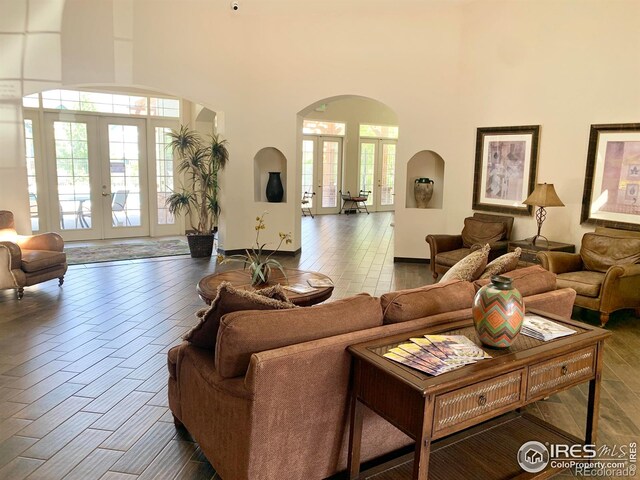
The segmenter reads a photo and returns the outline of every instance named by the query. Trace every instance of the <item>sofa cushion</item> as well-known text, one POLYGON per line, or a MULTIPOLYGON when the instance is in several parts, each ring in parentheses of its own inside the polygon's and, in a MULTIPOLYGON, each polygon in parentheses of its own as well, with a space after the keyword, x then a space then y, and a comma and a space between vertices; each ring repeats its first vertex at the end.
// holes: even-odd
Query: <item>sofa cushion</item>
POLYGON ((215 354, 215 365, 218 372, 223 378, 230 378, 245 374, 253 353, 374 327, 382 325, 382 310, 378 299, 364 293, 352 297, 310 307, 270 311, 241 311, 228 314, 221 319, 215 354))
POLYGON ((472 217, 469 217, 464 219, 464 227, 462 231, 462 235, 463 245, 468 248, 475 244, 491 244, 500 240, 505 236, 506 230, 505 224, 501 222, 489 222, 476 219, 472 217))
POLYGON ((589 270, 599 272, 605 272, 613 265, 632 264, 640 262, 640 235, 636 237, 631 235, 627 232, 618 233, 613 229, 608 229, 597 233, 588 233, 583 236, 580 253, 582 258, 585 270, 589 270))
POLYGON ((473 286, 468 282, 455 280, 447 282, 442 282, 417 288, 386 293, 380 298, 385 324, 402 322, 447 312, 470 308, 475 292, 473 286))
POLYGON ((37 250, 22 250, 22 270, 29 273, 33 273, 66 263, 66 255, 64 252, 37 250))
MULTIPOLYGON (((503 273, 503 275, 512 278, 512 286, 519 290, 522 296, 528 296, 555 290, 556 288, 556 274, 548 271, 538 265, 527 267, 526 268, 518 269, 503 273)), ((474 281, 474 285, 477 291, 483 286, 490 283, 490 278, 474 281)))
POLYGON ((228 313, 243 310, 270 310, 295 308, 293 304, 289 302, 280 285, 276 285, 265 289, 254 291, 243 290, 234 288, 230 282, 223 282, 218 286, 217 294, 210 307, 197 312, 196 316, 200 319, 197 325, 185 334, 183 338, 199 348, 215 349, 218 330, 222 316, 228 313))
POLYGON ((466 281, 472 281, 478 278, 485 268, 487 264, 490 247, 487 243, 481 248, 474 251, 451 267, 443 276, 441 281, 447 281, 456 279, 466 281))
POLYGON ((508 272, 516 269, 521 253, 521 248, 517 247, 514 251, 503 255, 495 259, 488 264, 479 278, 481 279, 488 278, 490 279, 492 275, 499 275, 505 272, 508 272))
POLYGON ((599 296, 602 284, 606 275, 602 272, 586 271, 577 271, 560 274, 557 277, 557 284, 558 288, 563 288, 567 287, 572 288, 577 291, 575 292, 579 295, 595 298, 599 296))

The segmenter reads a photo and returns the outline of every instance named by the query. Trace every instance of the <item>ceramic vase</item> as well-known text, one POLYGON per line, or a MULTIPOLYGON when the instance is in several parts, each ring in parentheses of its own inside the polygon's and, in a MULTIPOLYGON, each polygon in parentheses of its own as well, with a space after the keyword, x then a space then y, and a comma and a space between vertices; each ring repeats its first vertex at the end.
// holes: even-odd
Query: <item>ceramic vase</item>
POLYGON ((416 203, 417 208, 427 208, 428 204, 431 199, 433 194, 434 180, 426 177, 420 177, 415 180, 414 185, 414 195, 416 203))
POLYGON ((508 348, 515 340, 521 329, 524 317, 524 304, 521 293, 512 286, 512 278, 496 275, 491 278, 491 283, 481 287, 474 297, 472 312, 475 328, 479 338, 483 344, 495 348, 508 348))
POLYGON ((281 178, 281 172, 269 172, 269 176, 266 188, 266 196, 268 201, 273 203, 277 203, 282 201, 284 193, 284 190, 281 178))

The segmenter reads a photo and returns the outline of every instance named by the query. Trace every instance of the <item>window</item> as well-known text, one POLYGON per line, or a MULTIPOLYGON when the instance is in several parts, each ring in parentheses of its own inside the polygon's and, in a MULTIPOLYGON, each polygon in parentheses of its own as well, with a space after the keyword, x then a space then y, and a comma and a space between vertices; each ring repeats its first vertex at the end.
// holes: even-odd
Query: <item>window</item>
POLYGON ((90 228, 91 209, 90 204, 90 189, 87 127, 86 123, 54 121, 54 130, 58 196, 60 205, 61 229, 90 228))
POLYGON ((40 104, 39 103, 39 95, 37 94, 34 94, 23 97, 23 107, 34 108, 39 108, 40 104))
POLYGON ((384 138, 397 139, 398 137, 398 130, 399 130, 397 126, 388 126, 374 125, 360 124, 360 137, 384 138))
POLYGON ((24 119, 25 133, 26 163, 27 170, 29 199, 31 223, 32 231, 39 231, 39 216, 37 200, 37 187, 36 180, 35 157, 33 126, 33 121, 30 119, 24 119))
MULTIPOLYGON (((179 118, 180 114, 180 101, 176 99, 96 92, 57 89, 42 92, 42 106, 46 109, 66 110, 88 112, 110 113, 124 115, 134 115, 179 118)), ((40 106, 39 93, 23 97, 23 107, 37 108, 40 106)))
POLYGON ((344 123, 327 122, 312 120, 303 120, 303 134, 312 135, 324 135, 345 136, 346 126, 344 123))
POLYGON ((171 129, 163 127, 155 127, 156 160, 157 203, 158 224, 175 224, 174 216, 170 213, 166 204, 166 199, 172 194, 174 186, 173 181, 173 156, 172 151, 169 145, 171 140, 169 136, 171 129))
POLYGON ((150 97, 150 110, 149 114, 152 116, 171 117, 177 118, 180 114, 180 105, 179 100, 175 99, 162 98, 150 97))

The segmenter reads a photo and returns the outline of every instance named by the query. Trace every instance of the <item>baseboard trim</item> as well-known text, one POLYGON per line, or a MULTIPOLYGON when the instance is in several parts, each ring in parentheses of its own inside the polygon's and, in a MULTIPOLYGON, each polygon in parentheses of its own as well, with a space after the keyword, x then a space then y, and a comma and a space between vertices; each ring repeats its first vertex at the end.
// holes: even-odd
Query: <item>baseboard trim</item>
MULTIPOLYGON (((240 249, 226 250, 219 248, 217 253, 227 256, 231 255, 246 254, 246 249, 240 249)), ((299 248, 294 251, 278 251, 277 255, 287 256, 294 257, 300 254, 303 249, 299 248)), ((268 255, 275 252, 271 250, 264 249, 262 252, 263 254, 268 255)))
POLYGON ((430 264, 430 259, 415 258, 407 257, 394 257, 393 260, 394 263, 413 263, 430 264))

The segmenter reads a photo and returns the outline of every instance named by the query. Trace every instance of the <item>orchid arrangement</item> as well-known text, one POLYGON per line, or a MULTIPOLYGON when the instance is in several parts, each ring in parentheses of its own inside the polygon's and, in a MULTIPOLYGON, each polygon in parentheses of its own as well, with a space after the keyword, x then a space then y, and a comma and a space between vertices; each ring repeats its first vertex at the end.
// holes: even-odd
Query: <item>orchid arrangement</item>
POLYGON ((291 233, 278 232, 280 240, 275 250, 263 251, 267 243, 260 244, 260 231, 267 229, 263 219, 268 212, 264 212, 261 216, 256 217, 256 223, 255 228, 256 232, 255 245, 250 249, 245 250, 246 254, 233 255, 226 257, 222 255, 218 255, 218 259, 221 264, 232 262, 241 262, 244 264, 243 268, 249 267, 251 278, 251 284, 256 285, 268 282, 272 268, 278 268, 286 278, 284 269, 280 262, 271 257, 281 248, 283 243, 288 244, 292 244, 292 237, 291 233))

